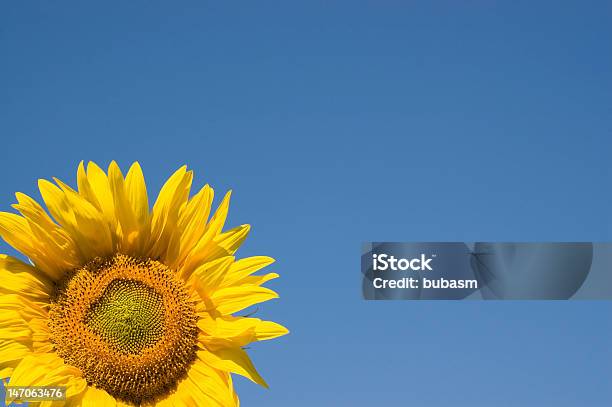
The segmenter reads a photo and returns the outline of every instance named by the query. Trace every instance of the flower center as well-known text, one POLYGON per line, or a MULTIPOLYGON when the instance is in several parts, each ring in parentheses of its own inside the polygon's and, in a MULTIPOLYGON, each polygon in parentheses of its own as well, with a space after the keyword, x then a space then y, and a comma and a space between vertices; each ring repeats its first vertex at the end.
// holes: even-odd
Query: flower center
POLYGON ((177 382, 186 375, 187 370, 195 358, 197 345, 197 321, 194 306, 183 283, 175 277, 174 272, 164 265, 154 260, 140 260, 119 254, 109 259, 97 259, 74 271, 58 286, 49 313, 49 325, 53 342, 57 352, 67 364, 78 367, 89 384, 102 388, 114 397, 136 404, 163 396, 176 387, 177 382))
POLYGON ((92 304, 85 318, 85 324, 117 350, 130 354, 138 354, 145 348, 152 346, 163 337, 164 325, 163 297, 150 287, 136 280, 114 280, 108 285, 98 301, 92 304))

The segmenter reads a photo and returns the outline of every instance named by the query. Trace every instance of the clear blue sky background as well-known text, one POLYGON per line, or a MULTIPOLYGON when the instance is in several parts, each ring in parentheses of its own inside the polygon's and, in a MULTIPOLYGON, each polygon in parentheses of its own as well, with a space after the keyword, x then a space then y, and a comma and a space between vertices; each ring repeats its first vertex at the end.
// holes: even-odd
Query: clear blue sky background
MULTIPOLYGON (((154 192, 170 172, 185 162, 196 171, 197 184, 211 183, 218 191, 234 188, 231 224, 252 223, 253 231, 241 255, 268 254, 279 259, 274 267, 283 277, 270 285, 281 293, 281 299, 264 305, 258 315, 283 322, 293 331, 286 339, 254 345, 250 353, 272 389, 265 390, 239 378, 237 385, 245 406, 612 406, 611 302, 366 302, 360 299, 359 253, 361 241, 500 240, 612 240, 612 191, 610 158, 612 151, 612 2, 456 1, 287 2, 123 2, 110 5, 90 2, 6 1, 0 7, 0 209, 8 210, 16 190, 34 194, 37 178, 57 176, 73 183, 79 160, 94 160, 104 165, 114 158, 124 167, 139 159, 154 192)), ((12 252, 3 242, 1 252, 12 252)))

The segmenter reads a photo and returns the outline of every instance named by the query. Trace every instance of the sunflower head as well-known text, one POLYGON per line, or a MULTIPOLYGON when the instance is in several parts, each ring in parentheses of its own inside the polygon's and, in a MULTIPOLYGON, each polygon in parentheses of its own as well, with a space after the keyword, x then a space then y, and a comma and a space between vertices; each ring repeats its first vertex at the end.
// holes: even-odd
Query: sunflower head
POLYGON ((134 163, 125 177, 113 161, 106 172, 93 163, 78 166, 76 190, 56 179, 54 184, 43 179, 38 183, 47 211, 32 198, 18 192, 14 207, 20 214, 0 212, 0 234, 4 240, 27 257, 30 265, 7 255, 0 255, 0 276, 6 283, 0 290, 0 340, 4 349, 0 354, 0 374, 16 386, 62 385, 67 387, 67 400, 73 404, 117 405, 186 404, 229 406, 238 404, 230 373, 238 373, 266 387, 243 348, 251 342, 275 338, 289 332, 282 326, 273 322, 233 314, 256 304, 277 297, 275 292, 261 285, 279 275, 274 273, 260 275, 253 274, 274 261, 270 257, 258 256, 238 260, 233 256, 251 229, 246 224, 223 232, 231 194, 226 194, 216 211, 211 215, 213 190, 207 185, 190 197, 193 174, 184 167, 175 172, 164 185, 151 210, 142 172, 138 163, 134 163))

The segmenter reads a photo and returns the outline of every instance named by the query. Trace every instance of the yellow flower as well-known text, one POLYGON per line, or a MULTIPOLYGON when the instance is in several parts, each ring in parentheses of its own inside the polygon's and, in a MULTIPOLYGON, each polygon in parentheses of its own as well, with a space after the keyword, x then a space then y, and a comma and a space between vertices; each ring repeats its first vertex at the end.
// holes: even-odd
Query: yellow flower
POLYGON ((0 212, 0 234, 5 241, 27 257, 31 264, 0 254, 0 377, 10 377, 11 386, 66 386, 67 405, 96 405, 232 406, 240 404, 232 386, 231 373, 240 374, 261 385, 266 386, 243 348, 251 342, 275 338, 288 333, 286 328, 273 322, 232 315, 255 304, 275 298, 277 293, 261 286, 278 274, 253 275, 257 271, 273 262, 272 258, 260 256, 236 260, 234 254, 249 233, 249 224, 222 232, 228 212, 230 193, 226 194, 215 213, 211 215, 213 190, 207 185, 190 198, 193 173, 182 167, 167 180, 150 211, 144 176, 138 163, 133 163, 125 179, 115 161, 111 163, 107 174, 91 161, 86 170, 81 162, 77 171, 78 191, 56 179, 56 185, 46 180, 38 181, 41 195, 51 216, 35 200, 21 193, 16 194, 18 203, 12 206, 22 214, 0 212))

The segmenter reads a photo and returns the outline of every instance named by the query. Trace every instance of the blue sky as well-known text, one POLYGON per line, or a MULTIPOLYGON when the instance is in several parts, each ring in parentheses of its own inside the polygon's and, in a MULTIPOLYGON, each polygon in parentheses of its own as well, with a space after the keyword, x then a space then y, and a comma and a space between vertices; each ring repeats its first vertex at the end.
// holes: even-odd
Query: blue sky
MULTIPOLYGON (((196 172, 196 184, 209 183, 219 191, 234 189, 230 224, 251 223, 254 229, 240 255, 267 254, 278 259, 273 268, 282 278, 271 283, 282 298, 262 306, 257 315, 283 322, 293 333, 278 341, 253 345, 251 355, 272 389, 266 390, 239 378, 236 383, 245 406, 360 406, 385 405, 444 406, 600 406, 612 404, 611 302, 366 302, 360 299, 359 253, 361 241, 524 241, 612 241, 611 135, 612 131, 612 5, 608 2, 471 1, 257 2, 117 2, 111 5, 76 2, 4 2, 0 7, 0 209, 8 211, 16 190, 35 194, 37 178, 55 176, 73 183, 79 160, 93 160, 105 166, 113 158, 125 169, 134 159, 141 162, 151 189, 156 192, 169 173, 186 162, 196 172)), ((14 253, 2 242, 0 252, 14 253)))

